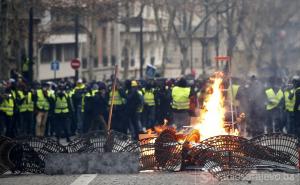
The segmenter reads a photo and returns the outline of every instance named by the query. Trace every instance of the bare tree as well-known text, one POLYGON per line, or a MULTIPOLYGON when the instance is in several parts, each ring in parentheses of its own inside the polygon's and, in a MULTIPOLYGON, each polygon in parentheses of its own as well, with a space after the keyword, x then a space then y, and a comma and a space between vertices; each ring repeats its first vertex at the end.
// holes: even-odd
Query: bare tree
POLYGON ((245 48, 246 56, 248 62, 254 61, 258 69, 267 65, 263 60, 270 61, 269 66, 271 72, 273 73, 269 75, 278 75, 278 67, 280 67, 280 61, 285 61, 289 57, 287 53, 298 48, 297 27, 295 32, 292 30, 296 22, 299 22, 300 18, 299 10, 300 6, 300 2, 296 0, 292 0, 287 3, 286 1, 282 0, 271 1, 273 0, 259 1, 247 2, 247 9, 252 13, 248 15, 243 27, 242 38, 245 48), (291 33, 287 35, 289 31, 291 33))
MULTIPOLYGON (((234 49, 238 43, 238 39, 242 31, 242 27, 244 26, 244 22, 247 16, 247 12, 248 12, 246 1, 232 0, 224 0, 225 5, 221 8, 224 9, 222 14, 220 14, 221 18, 221 23, 222 23, 225 30, 226 34, 223 34, 223 38, 227 38, 227 44, 226 48, 227 52, 227 56, 231 57, 232 59, 234 56, 234 49)), ((225 71, 229 71, 229 63, 227 62, 225 67, 225 71)))
POLYGON ((25 52, 25 47, 27 35, 25 34, 27 33, 26 24, 28 19, 26 19, 27 7, 25 2, 20 0, 16 0, 12 1, 8 0, 3 0, 0 4, 0 48, 1 46, 0 55, 0 59, 1 63, 0 68, 0 78, 5 79, 9 78, 9 73, 11 69, 21 69, 21 64, 22 56, 25 52))
POLYGON ((162 63, 161 70, 161 74, 163 77, 165 73, 166 63, 168 63, 168 54, 168 49, 170 41, 172 35, 173 23, 175 19, 176 13, 176 9, 171 9, 167 10, 166 5, 167 1, 165 0, 152 0, 151 4, 153 8, 155 18, 155 22, 159 36, 160 36, 163 44, 162 63))
MULTIPOLYGON (((186 69, 189 65, 188 54, 189 48, 195 36, 198 35, 199 37, 199 30, 203 28, 202 34, 202 38, 207 38, 207 32, 208 24, 209 20, 218 9, 218 8, 224 4, 224 0, 215 0, 211 1, 203 0, 192 0, 184 1, 178 0, 176 1, 172 1, 172 6, 168 5, 168 10, 169 14, 174 10, 177 12, 176 17, 172 23, 173 32, 180 48, 181 53, 183 58, 181 61, 181 74, 185 74, 186 69)), ((202 42, 203 50, 203 62, 208 59, 205 56, 208 52, 205 50, 206 42, 202 42)), ((205 64, 203 64, 203 71, 205 70, 204 67, 205 64)))

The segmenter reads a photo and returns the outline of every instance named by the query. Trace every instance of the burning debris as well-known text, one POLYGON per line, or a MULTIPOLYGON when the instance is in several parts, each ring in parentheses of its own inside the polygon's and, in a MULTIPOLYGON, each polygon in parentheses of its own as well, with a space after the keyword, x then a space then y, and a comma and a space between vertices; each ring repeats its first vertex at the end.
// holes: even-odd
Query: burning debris
MULTIPOLYGON (((206 90, 206 95, 200 115, 197 119, 197 122, 188 129, 184 129, 180 130, 176 134, 178 138, 178 142, 182 143, 187 142, 199 143, 199 142, 214 136, 223 135, 231 135, 238 136, 240 131, 234 128, 234 124, 239 123, 241 123, 245 116, 243 113, 237 118, 235 123, 233 121, 229 122, 226 122, 225 117, 226 112, 232 112, 232 110, 226 110, 225 106, 224 85, 224 74, 221 72, 219 72, 209 79, 208 84, 206 90)), ((165 120, 163 125, 154 127, 154 130, 150 129, 146 131, 148 135, 154 134, 158 135, 167 129, 176 129, 167 126, 167 120, 165 120)))
POLYGON ((238 135, 239 133, 237 130, 233 131, 230 129, 226 129, 225 119, 225 115, 226 111, 224 103, 225 99, 223 92, 223 81, 224 75, 220 72, 215 74, 215 76, 210 78, 210 85, 208 86, 207 93, 208 91, 206 98, 205 97, 203 108, 200 114, 199 121, 194 127, 195 129, 199 130, 201 140, 204 140, 211 137, 221 135, 238 135))
MULTIPOLYGON (((299 158, 298 154, 299 140, 291 136, 279 134, 273 134, 265 135, 249 140, 239 136, 239 132, 236 128, 236 124, 242 124, 246 116, 243 112, 239 116, 233 115, 233 109, 227 110, 229 106, 225 106, 224 85, 224 75, 221 73, 216 73, 214 77, 211 77, 206 90, 206 95, 200 115, 196 123, 191 126, 178 131, 172 127, 168 127, 166 122, 161 126, 157 126, 152 130, 147 133, 155 137, 149 139, 153 150, 152 154, 148 153, 147 158, 148 160, 152 155, 153 169, 162 169, 174 171, 183 170, 191 166, 195 166, 206 169, 215 176, 218 180, 229 179, 242 179, 253 169, 258 165, 264 164, 268 164, 283 166, 285 165, 295 167, 297 166, 299 158), (226 121, 226 112, 232 113, 231 121, 226 121)), ((149 160, 146 167, 150 170, 149 160)))

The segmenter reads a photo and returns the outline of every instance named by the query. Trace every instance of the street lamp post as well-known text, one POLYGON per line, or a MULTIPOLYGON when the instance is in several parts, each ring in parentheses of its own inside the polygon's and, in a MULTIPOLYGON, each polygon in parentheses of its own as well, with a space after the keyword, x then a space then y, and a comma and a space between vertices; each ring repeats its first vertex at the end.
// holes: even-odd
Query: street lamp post
MULTIPOLYGON (((75 27, 75 59, 78 59, 79 55, 79 17, 77 13, 75 16, 75 23, 74 21, 75 25, 74 25, 75 27)), ((79 77, 79 72, 77 68, 75 71, 75 81, 77 81, 79 77)))
POLYGON ((33 7, 30 7, 29 11, 29 15, 28 30, 28 50, 29 66, 29 75, 27 80, 30 82, 34 81, 33 80, 33 26, 34 22, 32 21, 34 21, 33 16, 34 14, 33 7))
POLYGON ((144 57, 144 52, 143 37, 143 21, 144 23, 142 15, 144 13, 141 13, 140 18, 140 76, 141 80, 143 77, 143 73, 144 57))

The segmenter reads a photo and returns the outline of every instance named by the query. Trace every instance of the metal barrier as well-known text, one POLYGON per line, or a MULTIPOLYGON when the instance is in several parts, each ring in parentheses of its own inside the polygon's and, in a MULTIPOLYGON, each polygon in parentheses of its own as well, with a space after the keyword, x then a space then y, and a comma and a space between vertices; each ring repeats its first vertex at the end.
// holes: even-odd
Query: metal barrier
POLYGON ((19 173, 29 172, 34 173, 44 173, 45 167, 45 156, 51 153, 95 153, 116 152, 140 152, 140 170, 162 170, 173 171, 184 170, 187 165, 194 165, 206 168, 213 176, 220 180, 229 179, 241 179, 247 175, 257 165, 284 165, 297 169, 299 161, 299 139, 293 136, 282 134, 269 134, 256 137, 250 140, 241 137, 226 135, 209 138, 199 143, 189 143, 186 141, 180 141, 175 130, 170 129, 166 129, 156 138, 148 138, 136 142, 126 135, 113 131, 109 133, 102 131, 93 132, 76 138, 66 146, 63 146, 52 139, 31 137, 21 138, 14 140, 4 137, 0 137, 0 175, 8 171, 19 173))

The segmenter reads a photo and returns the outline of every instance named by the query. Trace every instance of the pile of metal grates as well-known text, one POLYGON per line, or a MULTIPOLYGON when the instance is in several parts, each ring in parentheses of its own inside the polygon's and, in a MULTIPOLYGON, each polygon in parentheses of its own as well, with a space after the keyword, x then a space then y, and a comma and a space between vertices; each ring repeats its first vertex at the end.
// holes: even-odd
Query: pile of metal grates
POLYGON ((175 171, 186 170, 190 166, 196 166, 208 170, 217 180, 236 179, 241 180, 253 169, 260 165, 276 166, 297 169, 299 164, 299 139, 293 136, 282 134, 270 134, 259 136, 249 140, 241 137, 226 135, 213 137, 197 143, 190 143, 187 141, 179 141, 174 130, 166 129, 157 137, 151 137, 136 142, 126 135, 113 131, 109 133, 101 131, 90 133, 76 138, 66 146, 64 146, 49 138, 39 138, 33 137, 21 138, 14 140, 4 137, 0 137, 0 174, 10 171, 14 173, 23 173, 27 172, 34 173, 45 173, 45 158, 48 154, 55 153, 85 153, 124 152, 140 152, 140 170, 160 170, 175 171))

